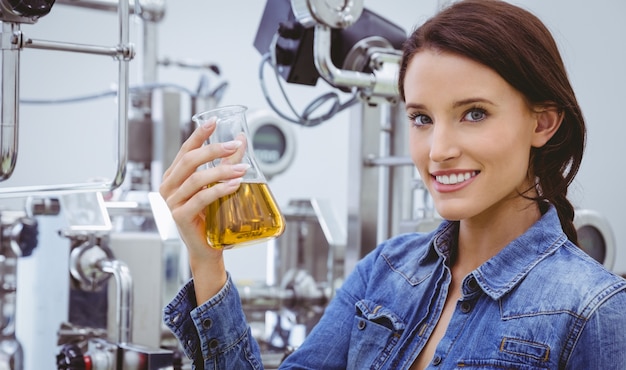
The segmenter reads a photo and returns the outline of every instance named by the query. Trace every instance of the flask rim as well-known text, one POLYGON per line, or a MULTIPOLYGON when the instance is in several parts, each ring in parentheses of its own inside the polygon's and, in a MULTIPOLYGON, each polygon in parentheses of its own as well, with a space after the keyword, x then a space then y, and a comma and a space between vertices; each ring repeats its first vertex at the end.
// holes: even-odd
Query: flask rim
POLYGON ((233 114, 244 113, 248 110, 247 106, 241 105, 225 105, 201 112, 197 113, 191 117, 194 122, 199 122, 208 118, 213 117, 220 117, 222 112, 228 113, 229 115, 233 114))

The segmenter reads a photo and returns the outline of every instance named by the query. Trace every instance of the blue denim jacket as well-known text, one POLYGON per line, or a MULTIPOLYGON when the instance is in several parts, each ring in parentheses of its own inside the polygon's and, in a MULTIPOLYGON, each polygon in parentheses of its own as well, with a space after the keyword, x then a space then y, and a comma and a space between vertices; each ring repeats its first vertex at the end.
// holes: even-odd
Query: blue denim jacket
MULTIPOLYGON (((609 272, 568 240, 562 231, 556 211, 552 207, 536 224, 465 278, 462 285, 462 297, 458 302, 445 335, 438 345, 429 369, 626 369, 626 280, 609 272)), ((281 369, 408 369, 415 360, 431 334, 443 307, 451 277, 446 261, 457 240, 458 223, 445 221, 431 234, 404 234, 386 241, 360 261, 326 309, 323 317, 299 348, 285 360, 281 369)), ((180 340, 188 356, 195 359, 197 369, 262 369, 259 350, 246 323, 237 291, 230 279, 216 296, 196 308, 193 282, 188 283, 165 309, 164 322, 180 340)))

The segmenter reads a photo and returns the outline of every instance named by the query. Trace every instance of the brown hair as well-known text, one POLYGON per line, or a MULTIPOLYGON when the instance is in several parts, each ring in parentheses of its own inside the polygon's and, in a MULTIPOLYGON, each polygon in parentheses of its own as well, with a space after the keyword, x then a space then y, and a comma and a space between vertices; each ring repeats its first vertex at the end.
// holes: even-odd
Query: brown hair
POLYGON ((446 8, 414 31, 405 42, 399 78, 400 98, 405 99, 405 87, 404 80, 408 63, 415 54, 426 48, 449 52, 470 58, 494 70, 513 87, 523 94, 531 105, 548 105, 558 109, 563 118, 560 128, 543 148, 532 148, 529 172, 535 179, 538 196, 534 198, 541 206, 546 200, 556 207, 563 230, 571 241, 577 244, 577 234, 573 224, 574 208, 567 198, 567 191, 581 164, 586 138, 585 122, 556 44, 550 32, 538 18, 526 10, 500 0, 462 0, 446 8))

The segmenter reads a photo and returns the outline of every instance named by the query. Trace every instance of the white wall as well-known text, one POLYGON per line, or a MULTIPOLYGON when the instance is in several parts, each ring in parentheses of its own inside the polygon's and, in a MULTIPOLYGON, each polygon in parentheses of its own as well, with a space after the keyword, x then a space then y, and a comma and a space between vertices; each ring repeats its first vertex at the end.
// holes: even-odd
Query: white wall
MULTIPOLYGON (((616 272, 626 272, 626 232, 622 213, 626 206, 622 190, 626 175, 622 170, 621 134, 625 134, 623 103, 626 99, 626 43, 625 2, 618 0, 595 2, 580 0, 555 0, 547 1, 519 0, 514 2, 528 8, 545 21, 557 40, 587 120, 589 131, 587 153, 571 195, 577 207, 594 209, 606 216, 613 227, 618 245, 616 272)), ((82 182, 94 177, 112 177, 114 170, 114 143, 115 101, 110 98, 87 103, 46 106, 25 105, 21 106, 19 157, 14 177, 0 186, 12 186, 82 182)), ((252 108, 267 108, 258 81, 258 67, 261 57, 252 46, 265 1, 235 0, 227 1, 181 0, 169 2, 166 16, 160 26, 159 55, 178 59, 192 59, 217 63, 230 85, 222 104, 244 104, 252 108)), ((349 113, 342 113, 330 122, 314 128, 295 127, 298 143, 296 160, 288 171, 274 178, 270 184, 281 205, 294 198, 314 197, 332 200, 340 220, 346 219, 348 121, 349 113)), ((110 89, 117 81, 117 67, 111 58, 25 49, 22 53, 21 92, 23 98, 56 98, 88 94, 110 89)), ((52 12, 34 25, 26 25, 21 28, 28 37, 108 46, 117 44, 117 19, 115 14, 101 13, 56 4, 52 12)), ((365 0, 366 6, 409 31, 435 12, 439 2, 434 0, 365 0)), ((264 248, 250 247, 228 252, 229 268, 240 278, 263 277, 264 248)), ((198 83, 199 73, 173 68, 161 68, 158 81, 179 84, 193 90, 198 83)), ((321 81, 316 88, 292 85, 285 86, 296 107, 302 108, 315 97, 331 89, 321 81)), ((47 230, 40 237, 40 248, 59 248, 58 259, 65 259, 64 241, 47 230)), ((22 334, 27 337, 36 323, 26 324, 22 317, 22 334)), ((50 254, 36 251, 32 258, 50 258, 50 254)), ((63 274, 67 271, 50 267, 47 274, 63 274)), ((22 338, 28 353, 31 338, 22 338)), ((136 83, 139 79, 135 69, 131 81, 136 83)), ((45 316, 39 319, 40 323, 53 322, 45 316)), ((22 298, 22 304, 29 304, 28 298, 22 298)), ((136 26, 133 35, 141 30, 136 26)))

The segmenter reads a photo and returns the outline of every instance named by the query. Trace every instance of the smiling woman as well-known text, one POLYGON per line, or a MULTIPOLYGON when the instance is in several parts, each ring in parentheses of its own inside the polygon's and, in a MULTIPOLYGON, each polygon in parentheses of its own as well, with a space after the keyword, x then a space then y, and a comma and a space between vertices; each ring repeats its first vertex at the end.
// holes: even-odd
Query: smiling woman
MULTIPOLYGON (((626 280, 608 271, 578 247, 572 208, 566 193, 581 163, 585 140, 585 123, 553 38, 538 17, 509 3, 497 0, 463 0, 455 2, 415 30, 405 43, 398 86, 406 105, 412 158, 433 198, 436 209, 446 220, 432 233, 408 233, 386 240, 357 264, 301 347, 286 358, 280 368, 333 369, 412 369, 437 368, 517 369, 626 369, 626 314, 626 280)), ((232 154, 227 147, 201 145, 214 128, 202 126, 191 136, 164 177, 161 193, 171 210, 189 253, 193 278, 165 310, 165 319, 199 369, 261 369, 260 350, 245 320, 238 292, 225 268, 222 253, 209 248, 202 232, 202 209, 224 195, 237 191, 235 186, 217 186, 206 190, 194 185, 198 182, 218 182, 243 176, 233 168, 211 169, 197 173, 194 168, 209 160, 232 154)))
POLYGON ((440 215, 448 220, 459 220, 455 256, 450 262, 452 281, 458 288, 449 291, 440 318, 435 325, 432 335, 418 359, 419 368, 425 367, 434 354, 437 341, 441 339, 454 312, 456 302, 461 298, 460 291, 461 279, 500 252, 503 247, 524 233, 541 218, 542 213, 536 200, 539 193, 529 166, 532 148, 540 148, 550 140, 563 122, 557 108, 545 109, 528 104, 526 98, 492 69, 467 57, 430 46, 416 53, 407 65, 404 80, 406 85, 405 98, 410 124, 414 126, 410 133, 411 155, 440 215))
POLYGON ((440 215, 449 220, 463 220, 462 227, 469 225, 478 228, 480 221, 490 224, 495 220, 505 220, 511 217, 519 218, 519 208, 526 208, 530 213, 523 223, 515 222, 505 230, 503 224, 498 228, 511 239, 519 235, 534 223, 541 216, 537 207, 526 207, 534 202, 519 195, 525 192, 528 197, 537 198, 533 178, 529 174, 529 163, 531 148, 543 146, 559 128, 561 120, 556 109, 540 109, 529 106, 525 97, 489 67, 457 54, 429 48, 414 55, 406 69, 405 82, 412 87, 405 92, 407 111, 413 128, 410 132, 411 155, 434 200, 440 215))

